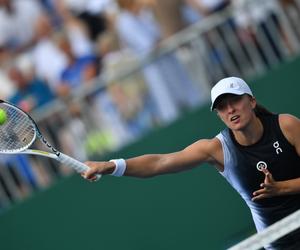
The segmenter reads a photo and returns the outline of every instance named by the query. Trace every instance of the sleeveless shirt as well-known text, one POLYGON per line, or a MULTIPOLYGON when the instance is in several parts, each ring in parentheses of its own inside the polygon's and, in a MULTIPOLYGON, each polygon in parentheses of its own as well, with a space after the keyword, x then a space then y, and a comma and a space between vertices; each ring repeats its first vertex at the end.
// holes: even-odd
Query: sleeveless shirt
MULTIPOLYGON (((264 182, 265 175, 260 169, 265 167, 270 171, 275 181, 281 181, 293 179, 300 177, 300 158, 295 149, 288 141, 283 134, 280 127, 278 115, 265 115, 259 117, 263 126, 263 136, 254 144, 247 146, 240 145, 235 139, 231 130, 227 128, 216 136, 220 141, 222 145, 224 158, 224 171, 221 173, 232 186, 242 197, 245 201, 250 209, 257 231, 260 231, 297 210, 300 209, 300 194, 287 195, 268 198, 253 202, 253 192, 261 189, 260 184, 264 182)), ((284 249, 285 246, 290 246, 291 240, 300 242, 300 229, 289 235, 271 244, 270 249, 284 249), (282 246, 283 248, 277 248, 274 246, 282 246)))

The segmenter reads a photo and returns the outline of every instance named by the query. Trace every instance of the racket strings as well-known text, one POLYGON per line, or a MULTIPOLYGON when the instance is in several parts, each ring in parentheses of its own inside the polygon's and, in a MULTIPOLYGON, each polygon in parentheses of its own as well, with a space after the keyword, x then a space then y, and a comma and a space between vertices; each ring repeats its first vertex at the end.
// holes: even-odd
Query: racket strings
POLYGON ((28 148, 33 142, 35 140, 36 134, 35 126, 29 117, 22 111, 10 105, 5 103, 1 103, 0 108, 6 111, 7 120, 4 124, 0 125, 0 152, 7 153, 12 153, 16 152, 21 151, 28 148))

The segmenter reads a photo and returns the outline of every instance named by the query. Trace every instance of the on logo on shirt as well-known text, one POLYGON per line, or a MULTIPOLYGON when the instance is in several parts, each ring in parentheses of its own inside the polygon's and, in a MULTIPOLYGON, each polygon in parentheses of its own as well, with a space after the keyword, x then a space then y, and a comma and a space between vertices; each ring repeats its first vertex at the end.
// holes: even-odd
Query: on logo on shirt
POLYGON ((280 147, 279 142, 277 141, 273 143, 273 147, 275 148, 276 152, 276 154, 282 153, 283 151, 280 147))

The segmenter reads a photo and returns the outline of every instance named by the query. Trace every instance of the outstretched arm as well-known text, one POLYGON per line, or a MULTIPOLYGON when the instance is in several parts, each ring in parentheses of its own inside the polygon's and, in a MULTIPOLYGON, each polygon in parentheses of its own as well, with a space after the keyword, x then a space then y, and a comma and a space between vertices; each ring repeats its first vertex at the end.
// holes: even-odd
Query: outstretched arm
MULTIPOLYGON (((216 162, 216 158, 215 154, 221 150, 221 146, 218 140, 214 138, 215 139, 203 139, 196 142, 182 150, 177 152, 165 154, 147 154, 132 158, 126 160, 126 171, 123 175, 143 178, 170 173, 174 173, 190 169, 199 165, 205 162, 216 162)), ((96 174, 111 174, 115 168, 115 164, 112 162, 85 162, 91 169, 83 175, 86 179, 93 180, 96 174)))

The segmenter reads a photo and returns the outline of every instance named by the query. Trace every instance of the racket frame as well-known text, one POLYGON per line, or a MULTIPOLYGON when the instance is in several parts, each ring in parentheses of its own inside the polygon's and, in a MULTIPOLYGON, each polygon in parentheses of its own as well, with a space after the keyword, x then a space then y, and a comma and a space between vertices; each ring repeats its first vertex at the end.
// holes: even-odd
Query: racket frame
MULTIPOLYGON (((33 138, 30 143, 29 143, 25 146, 19 149, 15 150, 9 150, 0 152, 0 153, 9 154, 29 154, 47 157, 54 159, 66 165, 71 167, 80 173, 87 171, 89 167, 83 163, 73 158, 62 153, 52 146, 46 139, 42 134, 39 129, 38 126, 32 117, 26 112, 20 108, 8 102, 4 101, 0 99, 0 103, 3 103, 16 109, 27 116, 30 120, 32 123, 34 130, 34 134, 33 138), (48 148, 50 152, 34 149, 29 149, 30 146, 35 142, 37 138, 48 148)), ((98 180, 102 177, 99 173, 97 176, 96 174, 96 180, 98 180)))

